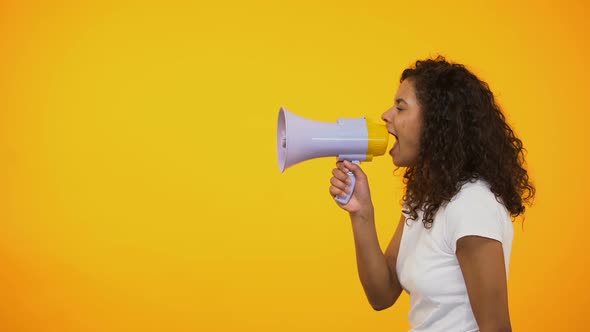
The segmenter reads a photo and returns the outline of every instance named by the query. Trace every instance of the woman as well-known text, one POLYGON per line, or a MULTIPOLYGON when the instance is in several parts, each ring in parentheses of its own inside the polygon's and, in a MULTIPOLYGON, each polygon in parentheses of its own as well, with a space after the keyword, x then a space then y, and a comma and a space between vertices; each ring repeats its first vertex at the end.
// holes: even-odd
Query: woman
POLYGON ((405 168, 404 181, 406 188, 400 222, 384 254, 378 242, 374 220, 374 212, 367 177, 358 165, 347 162, 339 163, 332 173, 330 195, 345 197, 350 181, 346 174, 349 169, 357 178, 354 194, 348 204, 340 206, 349 213, 352 223, 359 276, 368 300, 376 311, 393 306, 403 289, 409 293, 411 301, 409 320, 413 331, 511 331, 507 294, 507 277, 513 233, 512 218, 525 213, 524 205, 532 200, 535 190, 524 167, 523 145, 508 125, 488 86, 462 65, 449 62, 440 57, 419 61, 402 73, 394 105, 381 116, 389 131, 397 140, 390 153, 396 166, 405 168))

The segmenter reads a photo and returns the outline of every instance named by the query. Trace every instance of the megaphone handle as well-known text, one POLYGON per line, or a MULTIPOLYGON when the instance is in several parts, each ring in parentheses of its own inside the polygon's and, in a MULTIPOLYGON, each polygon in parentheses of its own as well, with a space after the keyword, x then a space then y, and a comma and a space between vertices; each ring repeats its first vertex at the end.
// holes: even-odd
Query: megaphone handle
MULTIPOLYGON (((356 177, 355 177, 353 172, 348 170, 347 174, 351 180, 351 184, 349 185, 350 191, 345 197, 335 196, 335 200, 342 205, 343 205, 347 204, 350 200, 353 194, 355 187, 356 181, 356 177)), ((356 160, 355 160, 351 162, 358 165, 360 161, 356 160)))

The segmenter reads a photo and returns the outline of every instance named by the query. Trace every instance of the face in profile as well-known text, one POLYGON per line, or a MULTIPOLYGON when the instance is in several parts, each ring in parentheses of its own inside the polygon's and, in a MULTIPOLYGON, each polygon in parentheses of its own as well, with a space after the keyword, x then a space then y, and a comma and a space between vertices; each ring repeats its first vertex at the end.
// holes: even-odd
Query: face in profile
POLYGON ((383 113, 382 118, 385 122, 389 132, 396 137, 396 141, 393 147, 389 152, 392 157, 394 164, 399 167, 410 167, 416 164, 419 153, 419 149, 422 124, 422 111, 417 99, 415 91, 414 84, 410 79, 406 79, 400 85, 396 94, 394 106, 383 113))

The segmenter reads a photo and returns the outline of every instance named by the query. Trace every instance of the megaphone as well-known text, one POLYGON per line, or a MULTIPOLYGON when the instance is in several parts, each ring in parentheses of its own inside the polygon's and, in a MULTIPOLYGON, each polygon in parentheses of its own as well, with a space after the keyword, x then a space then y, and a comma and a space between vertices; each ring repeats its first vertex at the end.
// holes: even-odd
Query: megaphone
MULTIPOLYGON (((339 118, 336 123, 314 121, 294 114, 281 107, 278 115, 277 138, 277 149, 278 165, 281 172, 294 165, 306 160, 314 158, 336 156, 339 161, 347 160, 357 164, 363 161, 371 161, 374 156, 383 155, 387 148, 389 133, 384 125, 367 121, 365 117, 359 118, 339 118)), ((353 193, 356 180, 352 172, 347 172, 352 181, 350 186, 351 190, 346 197, 334 197, 338 202, 343 205, 348 203, 353 193)))

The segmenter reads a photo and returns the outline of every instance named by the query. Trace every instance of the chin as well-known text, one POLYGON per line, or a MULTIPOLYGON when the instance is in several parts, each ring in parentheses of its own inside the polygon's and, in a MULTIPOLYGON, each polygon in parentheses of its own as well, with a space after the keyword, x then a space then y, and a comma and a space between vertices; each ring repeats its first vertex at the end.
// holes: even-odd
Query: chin
POLYGON ((393 162, 393 164, 397 167, 407 167, 406 163, 405 163, 402 161, 398 161, 394 159, 393 162))
POLYGON ((393 164, 397 167, 411 167, 415 165, 415 162, 413 162, 406 160, 399 160, 393 159, 393 164))

